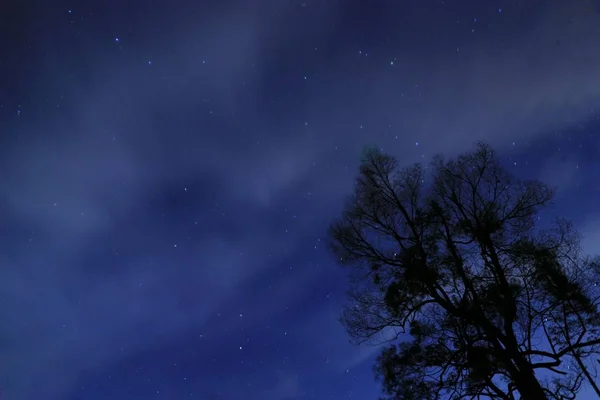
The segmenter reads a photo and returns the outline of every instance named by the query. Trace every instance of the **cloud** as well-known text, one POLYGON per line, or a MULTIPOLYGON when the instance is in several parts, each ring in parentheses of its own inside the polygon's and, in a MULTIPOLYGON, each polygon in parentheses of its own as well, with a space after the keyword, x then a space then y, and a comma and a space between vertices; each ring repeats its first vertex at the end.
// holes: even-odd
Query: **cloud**
MULTIPOLYGON (((47 121, 31 122, 21 131, 31 142, 26 145, 22 142, 3 151, 2 163, 10 168, 2 193, 7 196, 11 214, 20 225, 30 227, 31 247, 21 249, 15 257, 3 259, 1 288, 5 296, 1 313, 5 322, 3 334, 6 339, 0 369, 6 392, 20 398, 56 396, 75 382, 79 372, 110 364, 120 357, 135 353, 165 333, 177 334, 200 324, 234 294, 237 287, 270 263, 263 251, 274 246, 271 255, 276 257, 283 248, 267 229, 255 225, 251 235, 236 239, 215 236, 195 245, 196 249, 176 267, 166 267, 178 258, 168 238, 154 232, 128 232, 148 242, 162 242, 162 248, 140 245, 131 260, 101 258, 105 262, 119 263, 114 274, 89 274, 90 266, 73 264, 92 247, 132 215, 138 215, 149 187, 156 186, 178 174, 192 175, 209 167, 221 180, 222 187, 235 190, 244 184, 233 172, 249 160, 240 159, 216 138, 203 136, 188 159, 180 157, 182 148, 177 140, 190 136, 183 126, 170 138, 164 138, 156 117, 164 103, 176 103, 191 96, 190 89, 209 93, 221 113, 236 106, 236 84, 243 80, 247 66, 260 56, 263 36, 278 34, 268 31, 255 14, 224 14, 211 25, 197 29, 184 26, 171 39, 179 39, 185 31, 188 40, 174 49, 172 59, 161 61, 167 80, 158 84, 148 84, 136 65, 117 63, 95 71, 102 77, 86 88, 66 80, 80 115, 72 116, 73 126, 49 127, 47 121), (181 289, 187 287, 188 292, 183 300, 181 289), (223 158, 230 158, 233 163, 223 163, 223 158)), ((293 382, 285 379, 277 389, 280 395, 288 393, 293 382)), ((260 202, 268 201, 267 187, 256 195, 260 202)), ((156 59, 152 66, 161 69, 161 62, 156 59)), ((133 237, 121 237, 126 245, 133 237)), ((281 170, 283 180, 291 177, 281 170)), ((109 246, 104 253, 110 255, 113 251, 109 246)), ((249 180, 257 180, 258 171, 249 180)))
POLYGON ((581 243, 583 251, 588 254, 594 256, 600 254, 600 229, 598 224, 600 223, 600 215, 591 215, 586 219, 586 223, 581 227, 580 232, 582 235, 582 241, 581 243))
POLYGON ((280 371, 278 371, 275 385, 271 388, 265 391, 262 398, 276 400, 288 400, 298 398, 301 394, 299 376, 296 374, 286 374, 280 371))
MULTIPOLYGON (((561 24, 561 4, 555 1, 541 8, 536 23, 516 38, 508 38, 500 31, 506 28, 501 18, 486 32, 487 26, 479 27, 484 38, 463 45, 457 53, 450 43, 436 44, 425 51, 417 45, 403 50, 404 55, 391 66, 382 62, 378 67, 373 60, 361 60, 356 47, 356 53, 346 53, 325 66, 315 77, 322 89, 312 95, 319 100, 307 105, 304 111, 306 121, 313 121, 306 127, 272 124, 266 125, 263 131, 295 133, 284 139, 272 139, 233 157, 241 157, 253 166, 244 177, 245 184, 237 186, 245 194, 252 182, 261 182, 252 191, 256 201, 266 204, 278 193, 293 190, 294 183, 311 172, 314 163, 331 185, 323 188, 322 196, 335 198, 348 189, 361 147, 375 141, 407 163, 426 160, 434 153, 454 154, 466 150, 477 140, 485 140, 501 151, 510 151, 511 142, 516 141, 518 146, 533 142, 592 118, 600 107, 600 79, 597 73, 600 63, 596 40, 600 35, 600 14, 587 12, 587 0, 576 0, 570 8, 570 24, 561 24), (323 167, 334 157, 351 168, 333 171, 323 167), (349 66, 363 62, 372 64, 372 74, 361 74, 349 66)), ((413 38, 416 44, 422 39, 417 33, 413 38)), ((373 48, 370 57, 374 58, 379 49, 373 48)), ((427 16, 414 15, 416 19, 428 20, 427 16)))
POLYGON ((572 189, 578 187, 583 181, 579 169, 581 164, 578 160, 570 158, 561 160, 557 159, 549 160, 542 166, 539 178, 541 181, 556 188, 557 190, 557 196, 565 196, 570 194, 572 189))
MULTIPOLYGON (((371 142, 385 130, 400 135, 403 139, 396 145, 390 144, 387 149, 406 158, 407 162, 417 160, 420 154, 414 147, 416 141, 428 152, 452 153, 463 150, 474 141, 483 139, 505 149, 514 138, 521 144, 572 126, 593 116, 600 107, 600 78, 596 72, 600 64, 600 54, 595 50, 600 32, 600 14, 579 10, 576 5, 586 5, 588 0, 577 0, 572 7, 572 23, 565 25, 556 21, 561 15, 560 2, 554 1, 537 12, 536 23, 517 37, 507 37, 501 32, 515 17, 490 21, 492 27, 476 26, 477 34, 472 41, 453 45, 442 40, 426 48, 419 47, 418 43, 427 40, 428 27, 411 35, 415 47, 403 49, 402 56, 390 53, 390 59, 397 58, 393 66, 382 62, 377 75, 366 78, 362 82, 343 76, 331 80, 330 95, 323 100, 323 104, 332 104, 330 124, 334 126, 347 119, 342 115, 363 115, 366 121, 383 121, 379 126, 366 126, 364 130, 353 129, 355 138, 371 142), (360 102, 339 107, 334 98, 363 98, 360 102)), ((331 73, 345 70, 344 65, 361 62, 357 52, 332 66, 331 73)), ((348 140, 349 131, 332 129, 339 132, 338 136, 330 136, 329 140, 340 143, 348 140)), ((424 9, 422 15, 417 13, 410 18, 427 20, 424 9)))

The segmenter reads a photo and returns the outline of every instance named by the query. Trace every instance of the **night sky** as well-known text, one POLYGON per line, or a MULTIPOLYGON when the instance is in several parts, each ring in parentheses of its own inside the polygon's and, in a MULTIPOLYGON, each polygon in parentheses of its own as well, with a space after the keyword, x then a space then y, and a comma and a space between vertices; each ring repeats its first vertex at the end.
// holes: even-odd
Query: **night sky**
POLYGON ((338 320, 347 289, 346 272, 334 262, 325 244, 327 226, 341 211, 344 199, 351 193, 363 146, 379 146, 407 165, 441 152, 451 156, 471 149, 476 139, 491 143, 517 177, 540 178, 558 188, 556 201, 547 214, 572 218, 584 235, 586 250, 597 252, 600 228, 600 5, 594 0, 403 0, 171 0, 72 0, 7 0, 0 7, 0 398, 21 400, 172 399, 375 399, 380 392, 371 370, 377 347, 353 347, 338 320))

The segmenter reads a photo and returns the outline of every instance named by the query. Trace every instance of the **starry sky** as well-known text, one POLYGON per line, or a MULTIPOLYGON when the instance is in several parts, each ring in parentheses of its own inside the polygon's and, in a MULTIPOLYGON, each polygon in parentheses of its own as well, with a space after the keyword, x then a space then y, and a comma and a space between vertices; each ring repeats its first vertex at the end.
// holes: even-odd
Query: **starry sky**
POLYGON ((584 235, 584 248, 595 252, 600 234, 600 8, 596 0, 401 0, 154 0, 7 1, 0 9, 0 398, 21 400, 58 399, 263 399, 268 400, 376 398, 380 391, 371 371, 377 346, 352 347, 338 319, 347 287, 345 270, 335 264, 325 245, 327 227, 350 193, 363 146, 378 146, 407 165, 441 152, 451 156, 470 149, 476 140, 488 141, 517 176, 539 178, 557 187, 556 201, 547 214, 572 218, 584 235))

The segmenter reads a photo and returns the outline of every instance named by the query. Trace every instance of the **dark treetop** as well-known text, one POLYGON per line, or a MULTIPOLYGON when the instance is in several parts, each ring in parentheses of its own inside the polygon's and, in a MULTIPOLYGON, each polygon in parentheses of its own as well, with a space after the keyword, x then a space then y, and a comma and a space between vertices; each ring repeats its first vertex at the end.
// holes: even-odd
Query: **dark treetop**
POLYGON ((600 395, 595 379, 595 365, 600 356, 600 315, 598 311, 600 263, 581 254, 578 235, 567 221, 559 220, 548 229, 539 229, 538 215, 552 198, 552 190, 542 182, 516 180, 501 164, 496 154, 486 145, 480 143, 474 151, 449 160, 437 156, 427 170, 419 164, 401 169, 396 159, 377 150, 366 151, 355 188, 355 194, 348 202, 341 217, 330 228, 331 246, 340 263, 353 267, 353 288, 343 321, 354 340, 384 339, 393 343, 382 351, 376 363, 376 374, 382 379, 386 395, 391 399, 457 399, 479 397, 498 399, 574 399, 584 383, 600 395))

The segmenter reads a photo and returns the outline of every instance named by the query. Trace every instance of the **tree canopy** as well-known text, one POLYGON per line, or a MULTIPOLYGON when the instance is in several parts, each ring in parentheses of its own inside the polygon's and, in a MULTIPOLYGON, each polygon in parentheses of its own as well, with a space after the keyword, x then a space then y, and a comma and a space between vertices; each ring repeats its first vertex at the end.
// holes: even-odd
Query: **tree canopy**
POLYGON ((385 338, 387 342, 376 362, 375 371, 383 386, 385 399, 451 399, 474 398, 507 399, 573 399, 585 383, 600 396, 600 391, 594 380, 600 345, 600 316, 597 305, 600 297, 598 260, 582 253, 579 236, 569 221, 558 219, 551 228, 543 229, 538 225, 538 212, 552 202, 553 190, 542 182, 520 180, 511 175, 488 144, 479 143, 473 151, 450 160, 438 155, 426 169, 419 163, 403 169, 394 157, 374 149, 365 151, 353 194, 339 217, 329 227, 329 244, 339 263, 351 269, 350 301, 341 319, 353 341, 359 343, 385 338))

